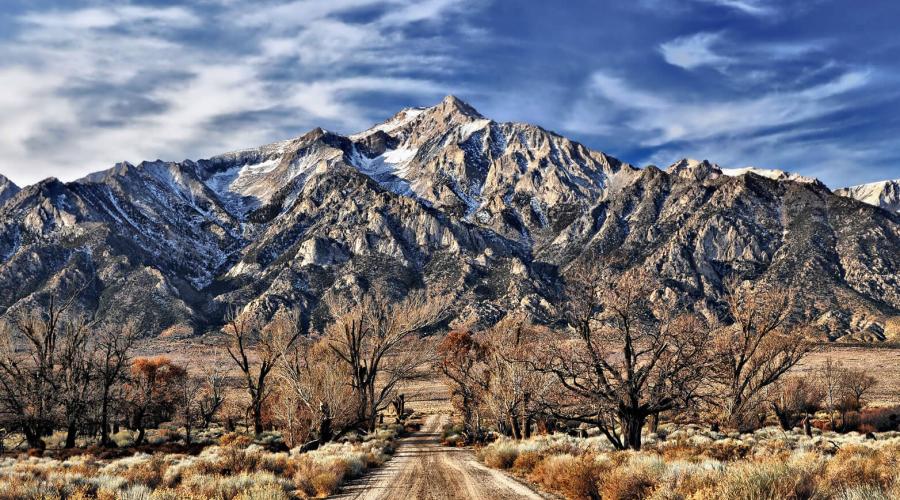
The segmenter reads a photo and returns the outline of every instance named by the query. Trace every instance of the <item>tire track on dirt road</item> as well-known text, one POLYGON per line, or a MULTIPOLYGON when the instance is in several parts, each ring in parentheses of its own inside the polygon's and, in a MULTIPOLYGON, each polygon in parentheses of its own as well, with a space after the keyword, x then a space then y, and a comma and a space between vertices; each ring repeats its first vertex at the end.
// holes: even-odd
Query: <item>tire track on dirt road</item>
POLYGON ((448 415, 437 414, 429 416, 421 430, 399 440, 396 454, 383 467, 372 471, 362 478, 347 485, 342 494, 336 497, 349 500, 381 500, 410 499, 433 500, 468 499, 480 500, 529 499, 547 499, 503 472, 491 469, 480 463, 470 449, 446 447, 440 444, 442 425, 450 421, 448 415))

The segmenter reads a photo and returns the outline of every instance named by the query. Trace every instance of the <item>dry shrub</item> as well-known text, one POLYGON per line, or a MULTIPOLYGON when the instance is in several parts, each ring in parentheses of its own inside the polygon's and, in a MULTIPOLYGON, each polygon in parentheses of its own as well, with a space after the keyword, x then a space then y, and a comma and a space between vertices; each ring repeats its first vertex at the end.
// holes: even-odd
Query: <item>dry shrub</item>
POLYGON ((738 440, 729 439, 729 440, 716 441, 709 446, 702 450, 702 455, 706 457, 721 461, 734 461, 746 458, 752 451, 752 447, 738 440))
POLYGON ((562 495, 571 499, 601 499, 601 494, 599 480, 610 468, 612 463, 598 461, 596 456, 591 453, 578 456, 568 455, 553 455, 546 458, 536 465, 532 472, 528 475, 528 479, 562 495))
POLYGON ((863 446, 853 445, 844 445, 827 464, 822 482, 822 488, 827 491, 835 492, 850 488, 864 486, 876 486, 887 491, 897 479, 897 471, 900 464, 900 447, 887 447, 883 449, 875 449, 863 446))
POLYGON ((780 459, 769 459, 763 461, 737 464, 727 470, 714 496, 718 498, 757 500, 805 499, 813 497, 816 491, 816 469, 792 465, 780 459))
POLYGON ((491 444, 481 450, 481 457, 485 464, 491 467, 506 470, 513 466, 519 454, 517 443, 507 440, 502 440, 491 444))
POLYGON ((120 473, 121 477, 127 481, 130 485, 142 485, 151 488, 155 488, 161 483, 167 467, 165 460, 161 455, 153 455, 151 458, 125 470, 120 473))
POLYGON ((296 462, 296 471, 294 475, 294 482, 298 493, 308 497, 326 497, 337 491, 347 474, 349 468, 346 462, 342 460, 335 460, 325 464, 318 462, 307 457, 300 457, 296 462))
POLYGON ((250 436, 235 432, 223 434, 219 441, 221 446, 226 447, 245 448, 251 444, 252 444, 253 440, 250 436))
POLYGON ((645 469, 630 467, 622 467, 613 469, 603 477, 601 491, 603 500, 638 500, 647 498, 657 485, 658 478, 645 469))
POLYGON ((222 474, 238 474, 244 472, 253 472, 258 470, 261 460, 261 454, 257 452, 229 446, 223 448, 218 463, 222 474))
POLYGON ((885 432, 900 429, 900 406, 894 406, 890 407, 865 408, 860 412, 859 421, 860 425, 859 432, 865 432, 862 427, 866 426, 871 428, 870 432, 885 432))
POLYGON ((511 468, 516 472, 522 474, 528 474, 546 457, 543 453, 535 451, 525 451, 517 456, 511 468))

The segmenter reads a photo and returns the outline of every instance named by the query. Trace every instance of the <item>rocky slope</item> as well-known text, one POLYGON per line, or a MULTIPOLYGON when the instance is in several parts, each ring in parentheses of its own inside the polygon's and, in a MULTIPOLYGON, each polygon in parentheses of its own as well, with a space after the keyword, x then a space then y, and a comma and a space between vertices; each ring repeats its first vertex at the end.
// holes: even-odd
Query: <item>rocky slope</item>
POLYGON ((19 192, 20 188, 11 181, 4 176, 0 174, 0 206, 7 200, 19 192))
POLYGON ((230 307, 268 317, 284 306, 300 308, 317 323, 327 316, 323 300, 330 294, 360 293, 379 285, 399 294, 420 286, 456 296, 456 314, 473 315, 489 323, 511 308, 525 308, 543 320, 554 321, 561 287, 560 275, 578 255, 619 256, 625 267, 647 265, 664 279, 669 297, 681 297, 687 307, 714 309, 720 305, 723 278, 728 274, 801 286, 806 312, 820 323, 822 337, 872 341, 894 339, 900 313, 900 220, 896 215, 832 193, 818 181, 749 172, 731 173, 710 163, 682 160, 664 171, 654 168, 638 169, 534 125, 492 122, 452 95, 434 107, 407 109, 366 131, 348 137, 317 129, 295 139, 197 161, 125 163, 68 184, 52 179, 21 189, 0 206, 0 311, 15 310, 80 287, 81 307, 116 321, 136 319, 151 336, 190 326, 197 333, 216 327, 230 307))
POLYGON ((900 212, 900 179, 895 180, 889 180, 865 184, 835 190, 835 194, 848 197, 895 212, 900 212))

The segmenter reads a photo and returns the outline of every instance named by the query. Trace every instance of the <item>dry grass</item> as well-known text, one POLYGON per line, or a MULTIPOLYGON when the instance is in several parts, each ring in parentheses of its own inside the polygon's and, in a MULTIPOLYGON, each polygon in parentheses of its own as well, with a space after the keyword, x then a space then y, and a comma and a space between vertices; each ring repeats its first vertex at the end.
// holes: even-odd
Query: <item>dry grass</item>
POLYGON ((649 436, 644 451, 612 451, 607 444, 597 438, 579 439, 564 435, 540 436, 521 442, 502 439, 479 450, 479 456, 487 465, 507 470, 547 490, 571 499, 741 499, 864 499, 897 498, 900 491, 900 432, 881 433, 874 442, 858 434, 817 433, 814 437, 768 428, 749 434, 729 436, 708 432, 694 426, 670 431, 664 440, 661 436, 649 436))
POLYGON ((62 459, 20 456, 0 459, 0 500, 25 499, 199 499, 214 498, 226 500, 309 498, 325 497, 336 492, 344 481, 362 474, 366 469, 382 465, 389 457, 395 439, 402 428, 390 427, 379 431, 365 440, 330 444, 311 452, 271 452, 247 438, 235 435, 226 435, 219 444, 207 447, 196 456, 174 453, 139 453, 123 458, 103 459, 87 454, 62 459))

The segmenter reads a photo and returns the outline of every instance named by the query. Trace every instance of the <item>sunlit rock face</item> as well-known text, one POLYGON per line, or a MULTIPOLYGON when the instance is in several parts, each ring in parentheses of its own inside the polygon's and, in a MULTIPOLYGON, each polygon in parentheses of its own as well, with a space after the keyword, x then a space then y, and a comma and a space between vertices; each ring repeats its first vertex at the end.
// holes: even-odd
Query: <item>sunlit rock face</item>
POLYGON ((615 260, 619 272, 642 265, 658 276, 666 298, 708 313, 721 310, 723 280, 729 276, 799 288, 801 315, 816 321, 822 338, 879 341, 894 337, 900 309, 900 222, 896 213, 832 193, 818 181, 775 170, 725 169, 707 161, 680 160, 663 171, 653 167, 639 169, 534 125, 494 122, 451 95, 434 107, 406 109, 366 131, 346 137, 318 128, 294 139, 196 161, 124 163, 67 184, 51 178, 21 190, 0 178, 0 311, 21 309, 79 287, 81 309, 114 321, 138 320, 150 337, 177 323, 190 326, 198 334, 217 327, 230 307, 269 318, 281 308, 298 308, 319 327, 328 319, 328 295, 359 295, 377 286, 399 295, 417 287, 455 296, 453 316, 473 317, 487 325, 513 309, 524 309, 539 321, 557 322, 565 269, 580 257, 615 260))

